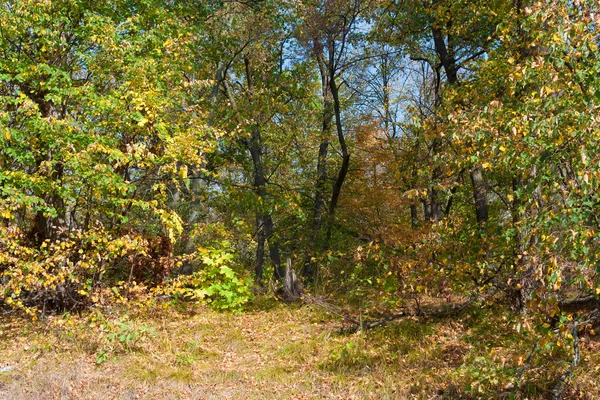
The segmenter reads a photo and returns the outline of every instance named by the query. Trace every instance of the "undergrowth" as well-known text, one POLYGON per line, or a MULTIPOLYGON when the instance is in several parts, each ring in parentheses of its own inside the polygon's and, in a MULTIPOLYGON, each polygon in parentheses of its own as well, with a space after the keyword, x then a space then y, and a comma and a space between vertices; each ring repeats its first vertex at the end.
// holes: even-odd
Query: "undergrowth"
MULTIPOLYGON (((340 319, 319 307, 282 305, 273 297, 259 296, 238 313, 221 312, 205 306, 179 302, 161 304, 143 309, 136 308, 51 317, 46 323, 15 318, 2 320, 0 346, 3 356, 2 363, 15 367, 11 371, 0 373, 0 398, 34 398, 42 393, 52 393, 54 385, 70 385, 80 391, 77 398, 97 398, 110 394, 120 397, 127 393, 145 393, 146 398, 160 398, 167 393, 175 393, 184 398, 195 393, 212 393, 218 398, 360 398, 471 399, 486 398, 545 399, 570 359, 569 348, 539 348, 520 378, 523 367, 536 339, 535 332, 524 327, 517 330, 508 313, 498 306, 475 305, 453 318, 407 318, 373 330, 351 334, 339 334, 340 319), (33 389, 24 392, 19 384, 24 379, 31 380, 33 389), (64 365, 77 365, 84 371, 79 374, 64 365), (56 377, 50 385, 47 380, 49 374, 56 377)), ((564 398, 591 399, 600 387, 594 369, 600 359, 596 353, 597 343, 586 336, 581 343, 582 360, 564 398)))

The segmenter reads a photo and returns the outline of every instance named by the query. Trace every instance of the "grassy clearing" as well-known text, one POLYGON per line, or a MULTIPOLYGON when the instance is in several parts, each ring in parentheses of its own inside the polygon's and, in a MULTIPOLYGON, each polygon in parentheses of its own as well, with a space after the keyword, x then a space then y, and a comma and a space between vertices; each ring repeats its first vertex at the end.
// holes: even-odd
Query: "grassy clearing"
MULTIPOLYGON (((15 369, 0 373, 0 399, 337 399, 399 399, 512 398, 505 389, 528 354, 531 344, 508 323, 510 319, 499 310, 473 311, 452 319, 405 320, 368 332, 342 336, 334 333, 340 326, 339 321, 319 310, 306 306, 286 306, 264 298, 242 314, 220 313, 201 306, 178 311, 168 308, 131 316, 125 326, 152 331, 127 347, 115 346, 102 363, 97 363, 102 347, 88 324, 81 323, 82 317, 69 319, 69 330, 21 320, 2 321, 0 338, 0 366, 11 365, 15 369)), ((578 368, 575 384, 569 389, 566 398, 597 398, 599 359, 595 342, 585 339, 582 344, 582 365, 578 368)), ((525 375, 526 386, 528 398, 544 398, 555 376, 536 361, 525 375)), ((568 360, 568 349, 564 349, 564 361, 568 360)))

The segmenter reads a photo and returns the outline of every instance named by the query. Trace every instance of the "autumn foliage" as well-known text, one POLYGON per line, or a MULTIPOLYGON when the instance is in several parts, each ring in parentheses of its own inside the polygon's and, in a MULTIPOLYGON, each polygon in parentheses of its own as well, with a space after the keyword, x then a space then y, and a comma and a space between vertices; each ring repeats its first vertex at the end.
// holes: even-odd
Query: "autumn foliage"
MULTIPOLYGON (((504 1, 236 1, 220 2, 21 0, 4 2, 0 12, 0 309, 27 314, 35 319, 68 312, 84 312, 118 304, 155 304, 165 301, 205 301, 220 309, 241 309, 255 294, 283 288, 285 261, 289 257, 310 292, 325 293, 384 315, 410 309, 411 316, 428 315, 431 299, 478 309, 493 306, 507 311, 520 331, 526 319, 535 354, 577 345, 578 333, 588 332, 598 320, 600 173, 600 9, 594 0, 504 1)), ((560 397, 570 377, 557 370, 558 384, 546 392, 560 397)))

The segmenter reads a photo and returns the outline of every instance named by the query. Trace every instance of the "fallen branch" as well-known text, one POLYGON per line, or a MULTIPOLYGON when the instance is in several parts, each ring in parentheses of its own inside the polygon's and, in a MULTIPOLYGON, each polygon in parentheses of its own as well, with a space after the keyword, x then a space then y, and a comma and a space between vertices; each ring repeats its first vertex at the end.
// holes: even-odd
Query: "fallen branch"
POLYGON ((573 299, 563 300, 559 301, 558 306, 562 312, 573 313, 579 312, 587 310, 588 312, 595 309, 599 308, 600 304, 599 300, 594 296, 588 296, 584 297, 580 297, 573 299))
POLYGON ((421 312, 403 311, 399 313, 391 314, 387 315, 382 318, 373 320, 364 320, 361 318, 357 319, 344 314, 340 311, 336 311, 335 307, 321 299, 309 296, 303 296, 303 301, 308 304, 316 305, 321 307, 330 313, 339 316, 344 321, 352 325, 338 330, 338 334, 343 334, 354 333, 358 331, 373 329, 387 324, 393 321, 409 317, 443 317, 452 315, 462 311, 470 305, 478 296, 472 295, 468 300, 460 304, 453 305, 428 312, 421 312))
POLYGON ((506 388, 509 393, 513 393, 520 388, 523 377, 525 373, 529 368, 536 352, 539 344, 539 339, 533 345, 530 353, 525 361, 523 366, 518 368, 517 371, 518 375, 514 382, 509 384, 506 388))
POLYGON ((573 342, 574 356, 570 366, 560 377, 552 392, 554 400, 559 400, 562 396, 562 395, 573 375, 573 371, 579 362, 580 358, 579 344, 578 329, 581 324, 575 323, 572 330, 573 342))
POLYGON ((321 298, 316 297, 307 295, 303 295, 302 299, 305 304, 311 305, 315 305, 322 308, 327 312, 331 314, 335 315, 341 318, 344 322, 348 322, 354 324, 360 324, 358 321, 346 315, 340 311, 337 307, 332 304, 327 302, 321 298))
POLYGON ((572 329, 573 343, 573 359, 568 369, 562 374, 552 392, 554 400, 560 400, 568 384, 574 375, 573 371, 578 364, 580 360, 579 338, 578 331, 581 326, 596 322, 600 319, 600 310, 596 310, 590 314, 586 320, 574 324, 572 329))

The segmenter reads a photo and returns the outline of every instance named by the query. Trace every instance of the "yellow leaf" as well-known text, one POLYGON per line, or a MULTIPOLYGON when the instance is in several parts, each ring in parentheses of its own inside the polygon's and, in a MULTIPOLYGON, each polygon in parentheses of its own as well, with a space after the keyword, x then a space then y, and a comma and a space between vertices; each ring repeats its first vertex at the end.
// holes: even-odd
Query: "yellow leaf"
POLYGON ((186 179, 188 176, 188 169, 185 165, 181 167, 178 172, 179 172, 179 177, 182 179, 186 179))
POLYGON ((558 43, 562 43, 563 40, 562 39, 560 35, 556 33, 554 33, 552 37, 553 41, 553 42, 558 43))

